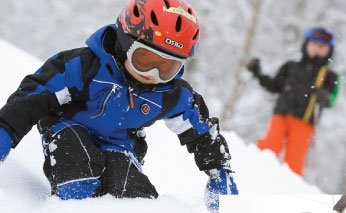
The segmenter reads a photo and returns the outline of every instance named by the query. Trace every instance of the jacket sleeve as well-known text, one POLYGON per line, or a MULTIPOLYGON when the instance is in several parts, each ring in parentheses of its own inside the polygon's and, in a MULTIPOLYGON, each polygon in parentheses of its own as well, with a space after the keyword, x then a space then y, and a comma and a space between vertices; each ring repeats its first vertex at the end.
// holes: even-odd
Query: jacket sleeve
POLYGON ((86 68, 83 72, 83 55, 86 55, 86 48, 83 49, 77 49, 63 52, 56 55, 45 62, 43 66, 36 71, 36 73, 26 76, 22 81, 19 87, 9 98, 5 106, 0 111, 0 126, 6 128, 10 133, 14 141, 13 146, 14 148, 19 142, 31 129, 33 125, 37 124, 39 120, 53 112, 61 114, 63 106, 68 105, 83 89, 86 76, 86 68))
POLYGON ((181 108, 179 113, 164 119, 167 127, 178 135, 181 145, 185 145, 190 153, 194 154, 195 161, 198 167, 202 171, 207 171, 213 169, 219 169, 223 167, 231 168, 229 164, 231 157, 229 152, 228 145, 226 141, 219 131, 218 118, 210 118, 208 109, 201 95, 193 91, 191 87, 185 82, 185 87, 183 86, 179 101, 176 108, 181 108))
POLYGON ((270 77, 262 74, 258 76, 259 82, 260 80, 260 85, 269 91, 273 93, 277 93, 281 91, 283 84, 284 80, 286 79, 288 75, 289 67, 291 66, 292 62, 288 62, 286 63, 280 67, 275 77, 273 78, 270 77))

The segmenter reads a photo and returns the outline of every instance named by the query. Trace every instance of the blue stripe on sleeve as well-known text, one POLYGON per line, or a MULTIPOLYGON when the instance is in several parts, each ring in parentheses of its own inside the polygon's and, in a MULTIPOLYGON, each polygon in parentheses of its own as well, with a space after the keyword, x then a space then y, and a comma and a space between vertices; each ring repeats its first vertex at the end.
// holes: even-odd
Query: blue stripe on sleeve
POLYGON ((55 92, 62 90, 65 86, 64 85, 64 74, 60 73, 58 73, 52 78, 44 85, 38 85, 34 92, 28 94, 27 97, 34 95, 40 94, 47 90, 54 93, 55 92))
POLYGON ((82 68, 81 61, 80 57, 76 57, 65 63, 65 83, 68 88, 71 88, 76 87, 80 92, 83 88, 84 84, 82 78, 82 68))

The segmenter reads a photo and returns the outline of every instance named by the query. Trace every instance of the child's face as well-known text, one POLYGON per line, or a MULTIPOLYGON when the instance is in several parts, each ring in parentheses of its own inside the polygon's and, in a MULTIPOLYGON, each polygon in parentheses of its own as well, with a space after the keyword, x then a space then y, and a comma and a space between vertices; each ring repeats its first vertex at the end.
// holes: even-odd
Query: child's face
POLYGON ((330 46, 321 42, 317 41, 314 41, 312 40, 308 42, 306 49, 307 53, 310 58, 318 57, 320 58, 324 58, 328 56, 330 52, 331 48, 330 46))
POLYGON ((124 62, 125 67, 129 74, 133 77, 138 81, 144 84, 158 84, 161 83, 157 81, 156 78, 148 76, 145 76, 138 74, 135 72, 130 64, 129 60, 125 60, 125 64, 124 62))

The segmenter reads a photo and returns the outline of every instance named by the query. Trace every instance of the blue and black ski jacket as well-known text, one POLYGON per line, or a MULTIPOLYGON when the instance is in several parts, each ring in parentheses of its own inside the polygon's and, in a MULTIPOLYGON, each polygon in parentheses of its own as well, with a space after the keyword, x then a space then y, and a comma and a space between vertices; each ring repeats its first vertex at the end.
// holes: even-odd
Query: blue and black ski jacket
POLYGON ((158 120, 163 119, 168 127, 178 135, 182 145, 187 145, 189 152, 194 153, 196 162, 201 171, 221 167, 228 164, 230 157, 226 141, 219 133, 217 126, 217 119, 209 118, 208 110, 201 96, 193 90, 187 82, 181 79, 183 68, 175 79, 167 84, 136 86, 127 76, 123 66, 114 55, 107 51, 106 45, 112 40, 116 40, 116 25, 108 25, 95 32, 86 42, 88 47, 70 50, 59 53, 48 60, 34 74, 26 76, 15 93, 10 96, 7 103, 0 111, 0 125, 10 132, 14 141, 13 148, 31 130, 32 126, 38 124, 40 133, 44 136, 47 131, 59 132, 65 127, 73 125, 79 125, 88 129, 94 140, 101 150, 113 150, 121 152, 128 152, 138 157, 139 153, 135 150, 138 142, 144 135, 139 134, 143 128, 149 126, 158 120), (133 101, 133 108, 129 105, 133 101))

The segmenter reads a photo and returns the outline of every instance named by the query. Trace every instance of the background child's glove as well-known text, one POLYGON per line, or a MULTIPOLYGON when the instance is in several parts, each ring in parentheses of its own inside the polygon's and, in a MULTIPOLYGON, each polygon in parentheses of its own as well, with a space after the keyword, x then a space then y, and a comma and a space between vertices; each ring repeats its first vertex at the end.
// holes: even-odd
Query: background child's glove
POLYGON ((317 96, 317 102, 321 104, 323 107, 327 107, 330 106, 329 97, 329 93, 326 89, 322 88, 314 88, 313 91, 317 96))
POLYGON ((261 67, 260 60, 257 58, 252 59, 246 66, 248 70, 254 74, 254 76, 259 77, 261 74, 261 67))
POLYGON ((13 141, 10 135, 4 128, 0 128, 0 161, 2 161, 6 158, 10 151, 13 141))
POLYGON ((210 212, 218 212, 219 206, 219 195, 236 195, 238 194, 238 190, 233 178, 231 171, 227 170, 228 169, 221 168, 220 170, 214 169, 209 171, 210 177, 210 178, 207 184, 205 194, 205 203, 207 207, 210 212))

